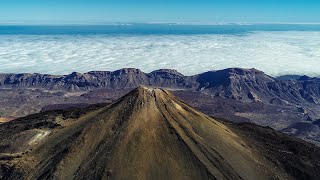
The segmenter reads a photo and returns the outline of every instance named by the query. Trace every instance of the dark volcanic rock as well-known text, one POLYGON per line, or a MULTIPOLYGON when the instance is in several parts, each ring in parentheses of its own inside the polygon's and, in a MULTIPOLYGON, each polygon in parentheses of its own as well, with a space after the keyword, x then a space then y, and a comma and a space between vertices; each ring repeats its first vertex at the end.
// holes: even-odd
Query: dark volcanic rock
POLYGON ((158 70, 147 74, 138 69, 128 68, 122 69, 112 72, 106 71, 93 71, 83 74, 75 72, 68 75, 55 76, 43 74, 0 74, 0 87, 28 88, 46 88, 54 90, 59 89, 74 91, 85 90, 89 90, 101 88, 119 89, 128 88, 134 88, 143 85, 166 86, 171 87, 179 84, 183 85, 184 77, 183 75, 174 70, 158 70))
POLYGON ((234 68, 230 69, 227 69, 219 71, 214 71, 205 73, 198 75, 197 81, 201 83, 199 89, 202 90, 207 91, 216 96, 229 97, 227 98, 246 100, 260 101, 260 98, 265 98, 265 91, 268 87, 268 83, 271 83, 275 81, 273 78, 265 74, 261 71, 254 69, 245 69, 234 68))
POLYGON ((205 92, 215 96, 225 97, 245 101, 257 101, 270 102, 272 99, 277 98, 282 101, 295 102, 300 102, 319 103, 320 93, 320 80, 316 78, 301 78, 295 81, 284 81, 278 80, 272 77, 267 75, 261 71, 254 69, 246 69, 233 68, 217 71, 212 71, 197 75, 196 81, 199 83, 198 89, 205 92))
POLYGON ((276 79, 285 81, 292 80, 297 80, 302 76, 298 75, 284 75, 282 76, 276 77, 276 79))
POLYGON ((185 89, 204 92, 211 95, 245 101, 264 102, 270 102, 276 98, 281 101, 286 101, 296 103, 306 102, 311 103, 319 103, 320 93, 320 79, 303 76, 295 80, 280 80, 267 75, 263 72, 255 69, 249 69, 233 68, 222 70, 208 72, 192 76, 185 76, 175 70, 162 69, 154 71, 150 73, 145 73, 138 69, 128 68, 111 72, 109 71, 93 71, 83 74, 75 72, 68 75, 57 76, 42 74, 0 74, 0 87, 29 88, 44 88, 54 90, 59 90, 78 91, 91 90, 104 88, 111 89, 131 89, 143 85, 176 89, 185 89))

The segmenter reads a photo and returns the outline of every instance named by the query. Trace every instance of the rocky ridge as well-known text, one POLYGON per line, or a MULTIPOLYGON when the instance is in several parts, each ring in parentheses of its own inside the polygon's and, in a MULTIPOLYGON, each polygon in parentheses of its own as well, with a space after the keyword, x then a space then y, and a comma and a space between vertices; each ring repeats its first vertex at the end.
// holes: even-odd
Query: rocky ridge
POLYGON ((256 102, 260 101, 274 103, 272 102, 308 103, 320 104, 320 79, 303 76, 297 79, 283 80, 272 77, 259 70, 253 69, 249 69, 233 68, 215 71, 211 71, 192 76, 185 76, 175 70, 162 69, 154 71, 150 73, 145 73, 138 69, 128 68, 114 71, 93 71, 86 73, 79 73, 75 72, 68 75, 27 74, 0 74, 0 88, 43 88, 53 90, 80 91, 85 91, 99 89, 126 89, 135 88, 141 85, 145 85, 155 87, 160 87, 172 89, 183 89, 202 92, 214 96, 224 97, 234 99, 245 101, 252 101, 256 102))

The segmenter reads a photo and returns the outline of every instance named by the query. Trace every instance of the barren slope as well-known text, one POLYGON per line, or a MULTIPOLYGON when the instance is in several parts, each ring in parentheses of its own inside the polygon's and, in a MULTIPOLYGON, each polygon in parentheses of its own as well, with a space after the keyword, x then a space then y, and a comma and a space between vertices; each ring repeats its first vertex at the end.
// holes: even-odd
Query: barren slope
POLYGON ((243 135, 239 135, 225 125, 201 113, 196 111, 177 99, 167 91, 160 89, 152 89, 141 87, 134 90, 113 104, 66 118, 60 115, 50 116, 46 114, 39 117, 13 121, 0 126, 0 130, 11 129, 6 133, 0 133, 0 179, 16 179, 24 177, 26 179, 119 179, 264 179, 293 179, 292 174, 286 172, 285 168, 276 164, 247 143, 251 143, 243 135))

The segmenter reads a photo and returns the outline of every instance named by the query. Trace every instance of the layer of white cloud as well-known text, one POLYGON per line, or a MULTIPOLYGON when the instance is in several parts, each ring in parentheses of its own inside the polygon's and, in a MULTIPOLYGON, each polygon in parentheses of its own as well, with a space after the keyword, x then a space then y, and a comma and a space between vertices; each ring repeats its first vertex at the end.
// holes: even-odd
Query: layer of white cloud
POLYGON ((104 35, 43 35, 39 36, 25 35, 0 35, 0 72, 5 73, 36 72, 40 73, 61 74, 69 73, 74 71, 83 72, 95 70, 114 70, 126 67, 139 68, 146 72, 162 68, 169 68, 176 69, 186 75, 191 75, 206 71, 233 67, 256 68, 264 71, 269 74, 274 76, 288 74, 304 74, 314 76, 320 76, 320 32, 258 32, 240 36, 234 35, 162 35, 130 36, 120 35, 116 36, 104 35))

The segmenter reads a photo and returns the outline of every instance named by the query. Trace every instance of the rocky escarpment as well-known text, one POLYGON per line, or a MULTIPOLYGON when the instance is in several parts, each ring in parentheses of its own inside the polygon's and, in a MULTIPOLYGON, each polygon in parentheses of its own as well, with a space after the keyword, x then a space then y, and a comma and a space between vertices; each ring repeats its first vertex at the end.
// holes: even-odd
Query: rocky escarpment
POLYGON ((247 69, 233 68, 215 71, 211 71, 193 76, 185 76, 175 70, 162 69, 154 71, 150 73, 145 73, 138 69, 127 68, 111 72, 109 71, 92 71, 84 74, 75 72, 68 75, 63 75, 59 76, 55 75, 39 74, 0 74, 0 87, 21 88, 45 88, 53 90, 59 90, 78 91, 91 90, 103 88, 112 89, 128 89, 137 87, 141 85, 146 85, 156 87, 162 87, 174 89, 186 89, 194 91, 200 91, 215 96, 223 97, 245 101, 255 101, 272 102, 274 98, 293 103, 320 103, 320 79, 303 76, 296 79, 283 80, 271 77, 263 72, 255 69, 247 69))
POLYGON ((263 72, 255 69, 242 69, 237 68, 233 69, 229 69, 218 71, 212 71, 197 75, 197 80, 200 84, 199 89, 209 93, 215 96, 227 97, 229 98, 247 101, 257 101, 270 102, 273 98, 278 98, 282 100, 294 103, 304 102, 315 103, 319 103, 320 93, 320 79, 316 78, 311 78, 303 76, 297 80, 279 80, 267 75, 263 72))
POLYGON ((109 71, 93 71, 86 73, 80 73, 74 72, 68 75, 63 75, 33 74, 0 74, 0 87, 29 88, 46 88, 54 90, 58 90, 61 89, 73 91, 82 90, 90 90, 100 88, 120 89, 125 88, 134 88, 143 85, 165 86, 172 87, 177 87, 179 86, 184 87, 189 85, 184 83, 185 81, 183 75, 174 70, 160 70, 154 71, 150 73, 145 73, 138 69, 128 68, 111 72, 109 71))

